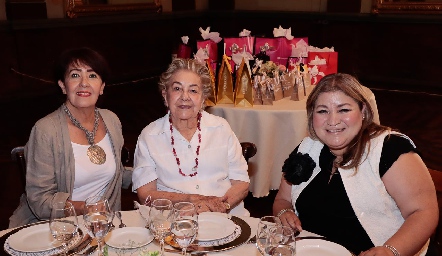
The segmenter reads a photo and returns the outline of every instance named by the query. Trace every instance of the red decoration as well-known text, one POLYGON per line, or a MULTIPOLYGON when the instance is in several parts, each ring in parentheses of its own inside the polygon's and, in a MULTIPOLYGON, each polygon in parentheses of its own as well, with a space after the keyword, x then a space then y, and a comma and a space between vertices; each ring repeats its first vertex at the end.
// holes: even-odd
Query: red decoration
POLYGON ((195 159, 195 165, 192 169, 194 172, 188 175, 182 172, 181 168, 180 167, 180 160, 178 156, 174 147, 173 127, 172 122, 171 116, 169 116, 170 129, 171 133, 171 142, 173 155, 175 156, 179 171, 179 173, 183 176, 188 176, 193 177, 197 175, 198 173, 198 168, 199 162, 198 160, 200 147, 201 141, 201 132, 200 123, 202 114, 199 112, 197 116, 197 121, 198 139, 198 143, 199 143, 197 147, 196 152, 197 157, 195 159))

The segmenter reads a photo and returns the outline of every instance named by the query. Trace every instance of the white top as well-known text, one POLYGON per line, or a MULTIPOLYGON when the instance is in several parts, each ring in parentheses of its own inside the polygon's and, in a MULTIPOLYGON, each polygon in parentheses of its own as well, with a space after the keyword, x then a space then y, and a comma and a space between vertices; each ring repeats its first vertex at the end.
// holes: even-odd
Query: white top
MULTIPOLYGON (((177 163, 172 151, 169 118, 169 113, 145 127, 139 136, 134 155, 134 167, 132 179, 134 192, 137 188, 157 179, 157 189, 164 191, 211 196, 223 196, 231 186, 230 179, 249 182, 249 178, 247 170, 247 164, 242 154, 242 148, 236 136, 225 119, 215 116, 203 111, 201 121, 201 138, 198 173, 195 177, 183 176, 179 173, 177 163)), ((198 132, 195 133, 189 143, 179 132, 174 129, 175 148, 180 161, 180 166, 183 173, 188 174, 193 173, 192 169, 195 165, 196 149, 198 145, 198 132)), ((230 211, 233 214, 241 214, 241 210, 246 212, 242 203, 230 211)))
POLYGON ((107 132, 105 136, 101 141, 97 143, 106 153, 106 160, 104 164, 100 165, 92 163, 87 155, 87 151, 90 145, 82 145, 72 142, 72 146, 75 160, 75 176, 74 187, 72 195, 72 201, 83 201, 89 197, 103 194, 107 187, 107 186, 114 176, 116 171, 116 165, 109 136, 107 132))

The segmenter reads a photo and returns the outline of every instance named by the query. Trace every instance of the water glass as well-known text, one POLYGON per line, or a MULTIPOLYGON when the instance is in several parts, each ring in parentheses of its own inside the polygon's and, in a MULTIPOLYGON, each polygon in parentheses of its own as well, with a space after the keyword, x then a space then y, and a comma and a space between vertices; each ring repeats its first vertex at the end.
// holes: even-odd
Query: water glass
POLYGON ((266 255, 273 256, 294 256, 296 253, 296 245, 294 239, 294 232, 292 228, 285 226, 280 225, 270 228, 269 233, 269 241, 265 250, 266 255))
POLYGON ((166 236, 170 234, 171 230, 171 226, 173 221, 173 205, 171 201, 167 199, 155 199, 151 204, 150 212, 149 216, 150 220, 150 229, 154 236, 160 243, 160 247, 161 255, 164 256, 164 241, 166 236))
POLYGON ((174 235, 174 239, 177 244, 182 248, 182 255, 186 255, 187 253, 186 251, 188 246, 195 240, 198 230, 197 213, 194 204, 187 202, 181 202, 174 204, 173 209, 174 219, 171 230, 174 235))
POLYGON ((104 242, 104 238, 110 230, 112 226, 111 224, 114 218, 114 214, 109 205, 108 201, 105 197, 99 196, 92 196, 94 197, 87 198, 85 202, 83 218, 84 220, 84 224, 88 232, 91 236, 96 238, 98 245, 98 252, 99 256, 104 255, 103 246, 104 242))
POLYGON ((268 245, 270 242, 270 228, 282 225, 280 220, 278 217, 274 216, 265 216, 260 219, 258 225, 256 237, 256 244, 257 248, 262 255, 266 255, 265 249, 269 246, 268 245))
POLYGON ((61 201, 63 202, 55 202, 52 206, 50 217, 49 225, 52 236, 58 241, 62 243, 62 255, 66 255, 68 242, 77 234, 78 230, 78 220, 73 205, 69 202, 61 201))

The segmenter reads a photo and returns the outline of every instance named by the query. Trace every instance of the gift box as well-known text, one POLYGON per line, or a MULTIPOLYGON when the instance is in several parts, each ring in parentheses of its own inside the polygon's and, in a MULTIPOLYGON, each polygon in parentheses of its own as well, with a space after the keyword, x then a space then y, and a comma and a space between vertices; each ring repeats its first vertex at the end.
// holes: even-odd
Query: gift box
POLYGON ((338 72, 338 52, 331 51, 315 52, 310 52, 309 50, 307 60, 308 70, 311 80, 311 84, 316 85, 320 79, 326 75, 336 73, 338 72))
POLYGON ((292 54, 292 45, 296 45, 301 40, 308 44, 308 37, 288 39, 285 37, 277 37, 275 38, 256 38, 255 41, 254 53, 257 54, 261 52, 261 48, 265 49, 265 53, 270 57, 270 60, 276 63, 286 65, 288 59, 292 54))
POLYGON ((177 52, 177 56, 178 58, 182 58, 186 59, 191 58, 191 55, 192 51, 191 47, 186 44, 182 43, 181 42, 178 46, 177 52))

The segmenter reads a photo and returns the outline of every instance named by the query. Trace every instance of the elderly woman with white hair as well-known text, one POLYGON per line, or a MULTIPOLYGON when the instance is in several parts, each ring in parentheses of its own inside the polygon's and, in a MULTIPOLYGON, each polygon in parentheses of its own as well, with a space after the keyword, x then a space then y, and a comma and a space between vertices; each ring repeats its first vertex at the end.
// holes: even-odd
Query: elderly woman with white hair
POLYGON ((166 71, 161 75, 159 85, 165 104, 169 111, 165 116, 149 124, 141 133, 138 139, 134 157, 133 188, 137 192, 139 200, 143 202, 147 199, 167 198, 173 202, 188 201, 194 203, 198 211, 228 212, 239 215, 249 215, 248 211, 244 207, 243 200, 248 193, 249 179, 246 162, 242 154, 241 146, 236 136, 225 119, 210 114, 204 111, 205 101, 210 93, 210 75, 206 66, 193 59, 182 59, 178 58, 173 60, 166 71))

